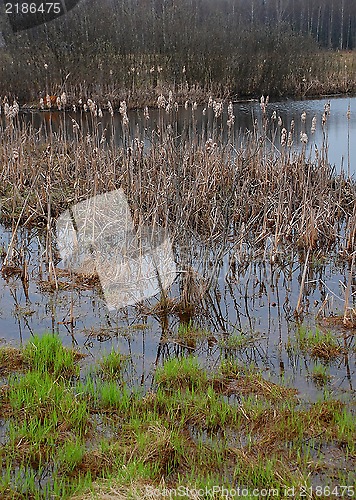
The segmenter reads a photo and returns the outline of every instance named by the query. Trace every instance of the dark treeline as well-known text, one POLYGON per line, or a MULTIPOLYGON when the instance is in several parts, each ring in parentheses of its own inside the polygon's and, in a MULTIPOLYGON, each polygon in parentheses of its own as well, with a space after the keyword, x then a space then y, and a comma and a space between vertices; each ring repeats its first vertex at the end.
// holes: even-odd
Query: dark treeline
POLYGON ((12 34, 2 10, 1 25, 6 43, 0 50, 0 94, 8 93, 18 96, 20 100, 34 100, 45 93, 53 94, 65 86, 77 93, 110 97, 116 102, 119 98, 142 95, 147 99, 151 89, 173 88, 182 95, 195 89, 197 97, 212 91, 220 95, 257 95, 263 92, 278 96, 287 94, 302 95, 324 91, 353 91, 355 67, 337 57, 324 53, 329 50, 353 50, 356 46, 356 0, 84 0, 64 18, 30 30, 12 34))

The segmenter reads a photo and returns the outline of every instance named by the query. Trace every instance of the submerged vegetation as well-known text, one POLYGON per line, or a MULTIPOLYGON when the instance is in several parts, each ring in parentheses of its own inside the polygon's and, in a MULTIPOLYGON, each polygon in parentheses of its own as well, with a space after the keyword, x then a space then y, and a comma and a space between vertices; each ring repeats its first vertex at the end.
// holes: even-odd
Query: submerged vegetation
MULTIPOLYGON (((344 403, 325 394, 322 400, 309 405, 295 390, 273 382, 255 368, 247 369, 232 360, 222 361, 213 374, 208 374, 196 358, 170 359, 156 370, 153 388, 145 393, 138 389, 128 390, 123 372, 122 355, 118 352, 112 352, 100 362, 102 367, 79 365, 80 355, 63 347, 59 338, 48 334, 29 342, 15 357, 23 357, 23 367, 13 365, 13 370, 4 377, 0 393, 0 414, 3 424, 0 458, 2 466, 0 493, 2 499, 23 498, 106 498, 106 494, 118 498, 160 498, 180 487, 189 493, 200 489, 215 490, 207 498, 220 498, 223 487, 233 490, 239 487, 249 491, 267 489, 274 490, 282 499, 287 488, 299 492, 322 483, 334 490, 348 484, 347 494, 352 496, 352 464, 355 454, 355 418, 344 403)), ((0 351, 3 360, 12 354, 3 347, 0 351)), ((320 379, 326 376, 319 368, 312 375, 320 379)))

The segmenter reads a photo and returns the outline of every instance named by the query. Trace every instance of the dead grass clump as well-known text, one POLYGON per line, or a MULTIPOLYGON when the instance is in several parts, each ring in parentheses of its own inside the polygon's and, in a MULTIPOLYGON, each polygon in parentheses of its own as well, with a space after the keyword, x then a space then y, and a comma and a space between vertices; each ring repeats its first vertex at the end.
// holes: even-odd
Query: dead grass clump
POLYGON ((0 347, 0 375, 5 376, 14 371, 22 370, 24 366, 24 357, 22 351, 16 348, 8 346, 0 347))
POLYGON ((240 375, 238 378, 229 380, 224 390, 225 395, 238 394, 244 396, 252 394, 263 398, 270 401, 281 401, 295 397, 298 392, 298 390, 292 388, 288 388, 263 379, 260 374, 250 374, 246 375, 240 375))
POLYGON ((72 475, 86 474, 89 473, 94 480, 98 477, 103 475, 104 472, 108 472, 112 470, 114 457, 109 453, 104 453, 99 450, 94 449, 96 450, 86 451, 81 461, 75 468, 72 473, 72 475))
POLYGON ((175 451, 172 441, 172 431, 162 425, 157 423, 157 424, 149 426, 145 435, 146 442, 144 446, 136 444, 132 452, 132 456, 136 456, 142 460, 144 464, 155 464, 158 468, 161 474, 165 474, 169 471, 169 466, 174 463, 175 451))
POLYGON ((67 291, 72 290, 83 291, 92 289, 100 286, 100 280, 98 275, 90 275, 76 274, 66 273, 68 274, 61 273, 61 275, 68 276, 67 280, 61 280, 52 278, 47 280, 39 280, 38 285, 42 292, 50 293, 58 290, 67 291))
POLYGON ((114 480, 100 480, 92 486, 91 490, 78 495, 72 496, 70 500, 144 500, 167 499, 167 495, 163 490, 163 486, 161 487, 148 480, 139 479, 127 484, 123 484, 114 480), (160 489, 163 492, 160 494, 160 489))
POLYGON ((344 315, 334 315, 325 317, 318 319, 318 324, 324 327, 332 328, 339 331, 348 332, 352 335, 354 334, 354 330, 356 330, 356 309, 352 309, 350 312, 349 318, 345 319, 344 315))
POLYGON ((337 357, 343 354, 343 350, 341 347, 322 342, 317 344, 312 347, 310 353, 312 358, 316 358, 321 359, 328 361, 337 357))

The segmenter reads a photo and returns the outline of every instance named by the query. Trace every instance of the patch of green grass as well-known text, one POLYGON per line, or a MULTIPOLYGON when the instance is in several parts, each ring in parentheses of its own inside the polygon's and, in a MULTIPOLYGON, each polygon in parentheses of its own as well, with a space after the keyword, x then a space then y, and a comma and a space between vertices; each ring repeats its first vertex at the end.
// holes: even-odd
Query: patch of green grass
POLYGON ((326 385, 330 380, 331 378, 328 367, 320 363, 316 363, 318 364, 315 364, 312 370, 311 377, 312 379, 317 385, 322 386, 326 385))
POLYGON ((74 470, 82 460, 84 456, 85 451, 85 447, 82 441, 77 438, 66 441, 56 452, 56 461, 57 465, 62 473, 72 473, 74 470))
POLYGON ((312 356, 310 357, 323 359, 327 361, 342 355, 342 350, 335 336, 329 331, 325 331, 316 326, 316 327, 312 329, 302 325, 297 330, 296 336, 299 348, 303 351, 308 353, 312 356))
POLYGON ((218 344, 220 348, 228 350, 242 350, 252 346, 255 344, 257 339, 251 335, 246 333, 240 332, 241 333, 230 334, 232 335, 225 336, 219 340, 218 344))
POLYGON ((191 348, 195 348, 197 342, 211 336, 210 332, 197 326, 190 320, 189 322, 185 323, 180 323, 178 329, 177 334, 177 338, 179 342, 183 345, 191 348))
POLYGON ((104 378, 115 379, 122 379, 122 371, 128 358, 121 353, 114 350, 112 350, 108 355, 104 356, 100 363, 100 368, 104 378))
POLYGON ((45 334, 42 337, 36 336, 25 347, 23 352, 24 360, 28 365, 30 369, 43 373, 48 372, 56 376, 71 376, 79 374, 79 368, 75 363, 81 356, 74 351, 63 347, 61 340, 57 335, 45 334))
POLYGON ((71 372, 71 363, 63 361, 62 350, 47 340, 42 362, 36 358, 38 351, 31 352, 30 370, 22 374, 9 374, 2 393, 3 417, 7 419, 6 439, 0 449, 2 472, 0 479, 0 498, 73 498, 82 500, 107 495, 125 498, 141 498, 153 491, 158 495, 163 494, 164 484, 176 489, 180 484, 189 490, 217 486, 230 488, 237 484, 250 489, 296 487, 313 484, 322 469, 324 481, 348 481, 355 451, 355 426, 353 417, 346 405, 329 397, 308 406, 302 404, 293 390, 271 382, 255 367, 244 367, 231 360, 223 362, 214 373, 207 373, 196 358, 171 359, 156 371, 153 390, 145 394, 129 390, 120 377, 120 356, 109 355, 108 377, 97 376, 103 365, 81 380, 63 375, 71 372), (338 448, 340 459, 331 467, 320 453, 315 452, 321 445, 338 448))
POLYGON ((160 387, 162 387, 166 390, 173 391, 181 387, 202 388, 206 386, 207 380, 207 374, 199 364, 198 360, 193 357, 189 357, 185 358, 174 358, 166 361, 163 367, 159 367, 156 372, 155 379, 156 384, 160 387))
POLYGON ((21 421, 30 422, 36 417, 41 420, 49 417, 55 426, 60 425, 62 423, 72 428, 81 433, 85 431, 88 414, 86 403, 75 396, 68 385, 52 378, 51 374, 35 371, 31 371, 22 376, 20 375, 15 375, 10 378, 9 382, 8 400, 14 417, 21 421))

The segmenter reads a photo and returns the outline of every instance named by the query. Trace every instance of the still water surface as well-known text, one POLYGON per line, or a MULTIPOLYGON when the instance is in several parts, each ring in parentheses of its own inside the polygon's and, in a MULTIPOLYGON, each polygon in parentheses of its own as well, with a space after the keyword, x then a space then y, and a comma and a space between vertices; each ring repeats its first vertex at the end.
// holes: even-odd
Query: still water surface
MULTIPOLYGON (((293 149, 301 148, 300 133, 305 132, 308 137, 307 153, 314 157, 316 147, 321 150, 323 142, 328 145, 328 160, 340 172, 342 168, 348 174, 348 167, 353 176, 356 172, 356 97, 335 97, 300 101, 290 100, 269 103, 266 110, 268 137, 276 146, 276 154, 280 148, 281 129, 285 127, 288 133, 293 119, 295 124, 293 149), (330 114, 324 127, 322 125, 322 119, 325 107, 330 102, 330 114), (311 132, 313 117, 316 117, 316 129, 314 133, 311 132), (306 122, 302 123, 301 114, 306 112, 306 122), (282 121, 282 125, 278 126, 278 116, 282 121), (349 120, 346 115, 350 106, 349 120), (277 118, 273 120, 274 111, 277 118)), ((178 112, 153 109, 149 110, 149 120, 146 119, 142 110, 129 111, 129 135, 131 140, 135 137, 145 140, 148 147, 153 137, 146 135, 146 130, 156 130, 162 122, 167 126, 172 123, 173 132, 178 140, 186 134, 208 141, 215 126, 223 125, 224 131, 221 138, 221 142, 228 141, 227 113, 226 106, 217 124, 212 109, 207 106, 199 107, 194 111, 191 105, 187 109, 180 107, 178 112)), ((235 122, 229 140, 239 146, 246 132, 252 131, 257 127, 259 133, 263 133, 260 102, 255 101, 234 103, 235 122)), ((32 124, 36 130, 42 127, 43 133, 57 132, 63 125, 63 113, 53 112, 29 112, 22 116, 25 121, 32 124)), ((107 112, 99 121, 98 130, 102 132, 109 143, 113 139, 116 144, 121 145, 123 141, 123 135, 120 115, 116 112, 113 121, 107 112)), ((78 122, 85 133, 93 124, 89 113, 67 112, 66 117, 66 132, 70 138, 73 133, 72 118, 78 122)))

